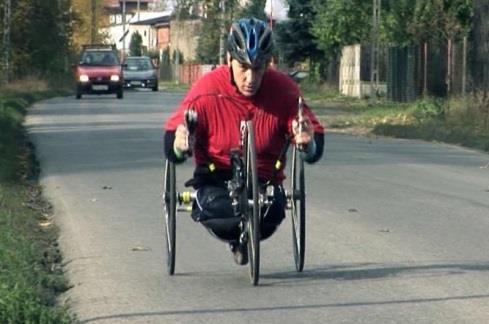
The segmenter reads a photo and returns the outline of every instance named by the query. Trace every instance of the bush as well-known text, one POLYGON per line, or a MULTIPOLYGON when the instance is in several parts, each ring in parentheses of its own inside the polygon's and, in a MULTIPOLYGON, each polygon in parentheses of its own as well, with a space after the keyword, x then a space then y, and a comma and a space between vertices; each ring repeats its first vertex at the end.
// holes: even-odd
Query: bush
POLYGON ((433 119, 444 119, 445 110, 443 101, 441 99, 429 98, 425 98, 415 102, 413 109, 414 109, 412 115, 418 123, 422 123, 428 120, 433 119))

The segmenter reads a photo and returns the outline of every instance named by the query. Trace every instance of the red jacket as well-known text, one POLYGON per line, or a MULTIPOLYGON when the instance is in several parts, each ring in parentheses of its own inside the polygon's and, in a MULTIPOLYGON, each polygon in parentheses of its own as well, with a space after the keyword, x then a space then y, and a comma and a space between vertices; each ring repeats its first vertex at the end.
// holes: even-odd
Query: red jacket
MULTIPOLYGON (((260 179, 268 179, 272 176, 275 163, 286 141, 286 135, 291 134, 291 122, 297 115, 299 91, 298 87, 289 77, 282 73, 270 68, 265 72, 260 89, 251 99, 241 95, 232 82, 229 66, 221 66, 205 75, 192 87, 175 112, 165 123, 165 130, 174 131, 178 125, 184 123, 184 111, 191 106, 196 110, 198 117, 197 127, 195 133, 195 160, 198 166, 212 162, 219 168, 230 169, 230 149, 239 148, 240 138, 240 121, 252 119, 254 124, 258 171, 260 179)), ((304 112, 312 121, 316 133, 323 133, 324 129, 309 108, 305 105, 304 112)), ((278 177, 283 180, 283 173, 278 177)))

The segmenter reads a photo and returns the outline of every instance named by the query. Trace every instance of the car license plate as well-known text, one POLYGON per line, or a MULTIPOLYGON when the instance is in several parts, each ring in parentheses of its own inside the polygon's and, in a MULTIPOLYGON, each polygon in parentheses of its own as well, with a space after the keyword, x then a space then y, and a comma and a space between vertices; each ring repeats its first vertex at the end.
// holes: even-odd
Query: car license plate
POLYGON ((92 85, 92 89, 95 91, 104 91, 108 90, 108 85, 92 85))
POLYGON ((131 81, 131 85, 140 85, 141 83, 141 81, 131 81))

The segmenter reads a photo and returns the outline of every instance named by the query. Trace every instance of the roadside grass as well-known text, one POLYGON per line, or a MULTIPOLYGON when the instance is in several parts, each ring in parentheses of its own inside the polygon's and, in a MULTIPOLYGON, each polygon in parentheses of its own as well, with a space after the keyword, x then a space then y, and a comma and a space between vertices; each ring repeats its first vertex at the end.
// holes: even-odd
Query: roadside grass
POLYGON ((375 135, 419 139, 456 144, 489 152, 489 93, 476 93, 463 97, 457 97, 446 99, 427 97, 408 103, 391 102, 384 99, 359 99, 342 96, 335 91, 323 93, 317 90, 313 91, 306 89, 304 95, 309 104, 330 131, 367 135, 371 134, 375 135))
POLYGON ((160 79, 159 84, 159 90, 162 91, 186 91, 190 88, 189 85, 182 83, 177 83, 174 81, 161 81, 160 79))
POLYGON ((57 231, 51 218, 51 206, 42 198, 41 189, 37 182, 38 167, 33 152, 32 146, 29 142, 23 125, 24 117, 28 106, 38 100, 58 95, 66 94, 66 92, 49 90, 42 81, 29 80, 31 81, 11 84, 7 87, 0 88, 0 262, 0 323, 70 323, 74 321, 66 306, 57 306, 55 296, 69 288, 61 268, 61 256, 57 246, 57 231))

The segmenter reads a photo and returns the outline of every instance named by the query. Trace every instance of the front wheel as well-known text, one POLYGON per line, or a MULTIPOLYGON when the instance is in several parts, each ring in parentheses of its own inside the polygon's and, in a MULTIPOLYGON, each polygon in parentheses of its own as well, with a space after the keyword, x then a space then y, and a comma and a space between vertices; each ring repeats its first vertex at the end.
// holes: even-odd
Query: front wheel
POLYGON ((116 95, 117 99, 123 99, 123 92, 122 85, 117 91, 116 95))
POLYGON ((306 222, 305 217, 306 212, 305 193, 305 183, 304 164, 304 160, 300 157, 300 153, 296 147, 294 147, 292 159, 291 184, 291 211, 293 246, 294 258, 296 269, 299 272, 303 271, 305 256, 306 222))
POLYGON ((168 160, 166 160, 165 169, 165 174, 163 194, 163 209, 165 220, 165 233, 167 252, 167 270, 169 275, 173 275, 175 270, 176 242, 176 211, 177 207, 176 186, 176 177, 175 164, 168 160))
POLYGON ((248 240, 248 250, 250 270, 250 280, 253 285, 258 285, 259 278, 260 258, 260 214, 259 191, 257 170, 256 153, 254 131, 252 122, 248 121, 246 124, 246 133, 244 144, 246 179, 246 213, 248 240))

